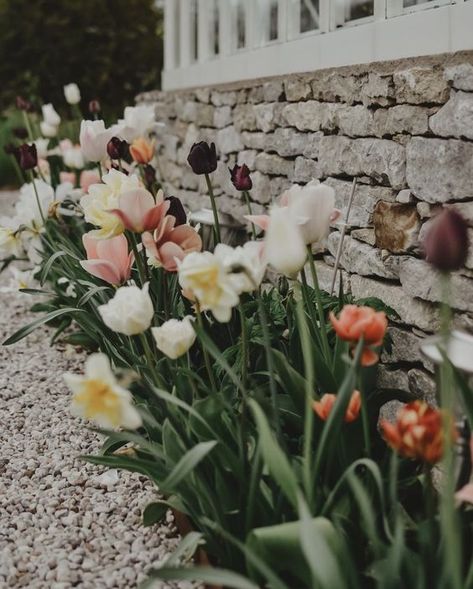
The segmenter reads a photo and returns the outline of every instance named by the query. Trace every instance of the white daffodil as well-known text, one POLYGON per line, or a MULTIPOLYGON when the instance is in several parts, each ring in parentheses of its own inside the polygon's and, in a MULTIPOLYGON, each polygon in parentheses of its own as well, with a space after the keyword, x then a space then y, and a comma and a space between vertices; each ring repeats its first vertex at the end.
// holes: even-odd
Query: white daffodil
POLYGON ((148 291, 150 283, 146 283, 141 290, 138 286, 126 286, 118 288, 113 298, 109 300, 106 304, 99 306, 98 310, 105 324, 114 331, 128 335, 136 335, 142 333, 150 327, 154 314, 154 310, 152 301, 148 291))
POLYGON ((179 282, 183 289, 186 297, 197 301, 201 310, 210 310, 218 322, 226 322, 230 321, 232 308, 238 304, 239 297, 231 278, 221 260, 215 255, 209 252, 194 252, 187 255, 182 262, 178 263, 179 282))
POLYGON ((183 320, 172 319, 168 320, 159 327, 152 327, 151 331, 155 340, 157 348, 167 356, 172 359, 176 359, 186 353, 195 342, 196 336, 192 323, 192 317, 186 316, 183 320))
POLYGON ((65 98, 68 104, 73 105, 77 104, 81 101, 81 96, 79 88, 76 83, 70 83, 65 85, 63 89, 65 98))
POLYGON ((90 356, 85 362, 85 375, 80 375, 69 373, 64 374, 64 380, 71 390, 73 394, 71 405, 71 414, 96 421, 99 426, 108 429, 120 427, 128 429, 136 429, 141 425, 142 421, 138 412, 133 405, 131 393, 118 384, 112 370, 106 354, 97 353, 90 356))
POLYGON ((17 293, 20 289, 34 288, 38 286, 35 276, 38 270, 37 267, 30 270, 21 270, 14 266, 9 267, 10 275, 10 279, 7 285, 0 288, 0 292, 5 293, 17 293))
POLYGON ((19 256, 23 250, 22 245, 21 234, 17 231, 19 227, 19 223, 14 218, 6 217, 2 217, 0 220, 0 259, 4 259, 13 256, 19 256))
POLYGON ((280 208, 273 208, 270 213, 269 224, 266 232, 265 241, 265 255, 267 262, 273 266, 275 270, 289 276, 294 276, 303 266, 306 260, 307 253, 304 239, 299 226, 288 212, 287 206, 280 208))
POLYGON ((257 289, 263 280, 266 268, 266 263, 264 259, 264 247, 262 242, 250 241, 241 246, 233 248, 224 244, 218 244, 215 249, 214 254, 222 263, 235 290, 239 294, 246 292, 251 292, 257 289))
POLYGON ((120 194, 140 187, 140 181, 136 175, 127 175, 112 168, 108 173, 103 176, 103 183, 97 184, 93 184, 88 188, 88 193, 81 198, 80 203, 83 210, 86 221, 100 228, 91 232, 94 237, 102 239, 110 238, 123 232, 124 228, 121 219, 115 214, 109 211, 118 208, 120 194))

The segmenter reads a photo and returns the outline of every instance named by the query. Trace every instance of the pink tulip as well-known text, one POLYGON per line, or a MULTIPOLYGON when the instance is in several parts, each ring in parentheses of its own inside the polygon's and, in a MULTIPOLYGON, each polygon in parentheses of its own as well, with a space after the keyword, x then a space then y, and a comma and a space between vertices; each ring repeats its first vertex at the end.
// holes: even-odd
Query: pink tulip
POLYGON ((128 245, 126 237, 122 234, 108 239, 101 240, 92 238, 88 234, 84 234, 82 239, 87 255, 88 259, 80 262, 81 266, 88 272, 94 276, 103 280, 113 285, 121 284, 130 278, 131 272, 131 266, 133 262, 133 254, 128 252, 128 245))
POLYGON ((80 182, 79 180, 80 187, 84 192, 88 192, 89 187, 93 184, 100 183, 101 179, 97 171, 93 170, 83 170, 80 175, 80 182))
POLYGON ((147 251, 148 255, 156 261, 160 265, 164 267, 166 271, 173 272, 177 272, 177 260, 182 261, 188 253, 199 251, 202 249, 202 241, 198 233, 191 226, 183 224, 175 227, 176 220, 174 216, 169 215, 164 217, 159 226, 155 229, 154 233, 147 232, 142 235, 142 242, 147 251))
POLYGON ((121 193, 119 197, 118 208, 111 211, 119 217, 126 229, 138 233, 154 230, 164 218, 168 210, 170 205, 169 201, 164 201, 162 190, 159 192, 155 200, 150 192, 143 188, 138 188, 121 193))

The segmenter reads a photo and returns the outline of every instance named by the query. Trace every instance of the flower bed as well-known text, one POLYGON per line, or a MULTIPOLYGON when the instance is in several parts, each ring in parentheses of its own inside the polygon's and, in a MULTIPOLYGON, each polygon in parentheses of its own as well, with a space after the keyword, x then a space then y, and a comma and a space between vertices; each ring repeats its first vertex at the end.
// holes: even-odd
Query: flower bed
MULTIPOLYGON (((165 498, 148 506, 143 515, 145 526, 159 521, 170 508, 185 515, 193 529, 165 564, 151 573, 150 579, 188 579, 235 588, 346 587, 468 587, 473 579, 471 487, 465 468, 458 470, 454 447, 465 438, 454 422, 454 407, 460 401, 470 423, 473 416, 471 389, 448 352, 450 314, 446 300, 440 342, 439 409, 398 390, 377 387, 376 369, 391 310, 375 299, 353 301, 342 290, 335 297, 319 290, 314 255, 338 215, 332 188, 316 182, 290 188, 266 216, 251 215, 251 178, 245 165, 230 170, 231 180, 248 204, 252 240, 237 248, 223 243, 211 176, 217 165, 217 147, 202 142, 193 146, 187 160, 195 174, 204 176, 211 200, 214 222, 212 247, 204 252, 199 228, 191 225, 179 199, 162 192, 154 146, 159 137, 152 110, 145 106, 125 109, 124 119, 108 129, 92 104, 93 119, 80 122, 80 147, 74 134, 78 121, 61 122, 52 105, 45 105, 40 130, 51 139, 38 139, 38 122, 21 100, 29 142, 8 147, 25 179, 14 217, 3 221, 0 241, 6 264, 29 257, 38 286, 24 285, 23 291, 42 298, 33 308, 46 313, 8 338, 11 345, 44 323, 57 326, 55 336, 92 351, 81 374, 64 375, 73 393, 72 412, 94 421, 105 438, 101 454, 84 458, 90 462, 143 473, 156 483, 165 498), (392 399, 407 402, 394 424, 380 419, 380 408, 392 399), (202 546, 211 566, 187 566, 188 559, 202 546), (433 468, 441 462, 444 475, 433 485, 433 468), (268 266, 279 276, 272 283, 263 280, 268 266)), ((427 259, 440 270, 442 282, 448 285, 448 273, 463 264, 468 248, 465 223, 459 214, 448 208, 432 223, 425 242, 427 259)), ((65 98, 75 103, 78 89, 68 87, 65 98)))

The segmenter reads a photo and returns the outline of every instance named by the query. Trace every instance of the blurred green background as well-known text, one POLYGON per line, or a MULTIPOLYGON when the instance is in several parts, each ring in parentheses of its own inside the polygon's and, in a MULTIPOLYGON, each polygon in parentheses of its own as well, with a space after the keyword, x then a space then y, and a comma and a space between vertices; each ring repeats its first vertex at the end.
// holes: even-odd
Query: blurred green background
POLYGON ((79 85, 82 97, 81 108, 86 115, 90 99, 98 99, 104 108, 102 115, 110 121, 116 119, 126 105, 133 104, 135 96, 138 92, 159 88, 163 58, 163 16, 155 0, 0 0, 0 185, 15 184, 15 176, 2 147, 10 140, 10 127, 21 124, 21 117, 13 121, 15 97, 20 95, 32 101, 39 111, 41 103, 52 102, 60 114, 66 113, 68 107, 63 96, 63 85, 74 81, 79 85))

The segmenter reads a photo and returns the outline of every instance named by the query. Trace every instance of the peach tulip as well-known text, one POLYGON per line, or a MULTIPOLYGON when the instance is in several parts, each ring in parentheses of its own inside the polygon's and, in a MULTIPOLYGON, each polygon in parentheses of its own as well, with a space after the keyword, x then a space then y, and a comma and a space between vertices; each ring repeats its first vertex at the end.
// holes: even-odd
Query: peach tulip
POLYGON ((131 266, 133 262, 133 254, 128 252, 128 245, 126 237, 122 234, 111 238, 102 240, 92 238, 89 234, 84 234, 82 239, 87 255, 87 260, 79 262, 83 268, 92 275, 105 281, 113 285, 118 285, 123 283, 129 279, 131 274, 131 266))
POLYGON ((196 230, 190 226, 185 224, 175 227, 176 219, 171 215, 166 215, 153 233, 147 232, 142 235, 142 242, 152 262, 164 267, 166 271, 173 272, 177 272, 177 260, 182 261, 188 253, 201 251, 202 247, 202 241, 196 230))
POLYGON ((154 153, 154 144, 142 137, 141 137, 134 140, 131 144, 129 150, 132 157, 135 162, 139 164, 148 164, 152 160, 154 153))
POLYGON ((165 216, 168 210, 170 205, 169 201, 165 201, 163 197, 163 192, 159 190, 156 201, 150 192, 143 188, 136 188, 120 194, 118 202, 118 208, 111 211, 119 217, 126 229, 138 233, 154 230, 160 223, 165 216))
POLYGON ((364 348, 362 352, 361 361, 361 366, 369 366, 374 364, 379 360, 379 355, 370 348, 370 346, 381 346, 386 332, 388 322, 384 312, 377 312, 373 309, 365 306, 345 305, 342 310, 338 319, 337 319, 332 311, 330 314, 330 320, 335 331, 340 339, 356 344, 362 337, 364 342, 364 348))
MULTIPOLYGON (((321 401, 314 401, 313 408, 319 417, 324 421, 328 419, 336 400, 336 395, 332 394, 324 394, 320 400, 321 401)), ((358 418, 361 407, 361 396, 359 391, 355 390, 352 394, 343 420, 348 423, 352 422, 358 418)))

